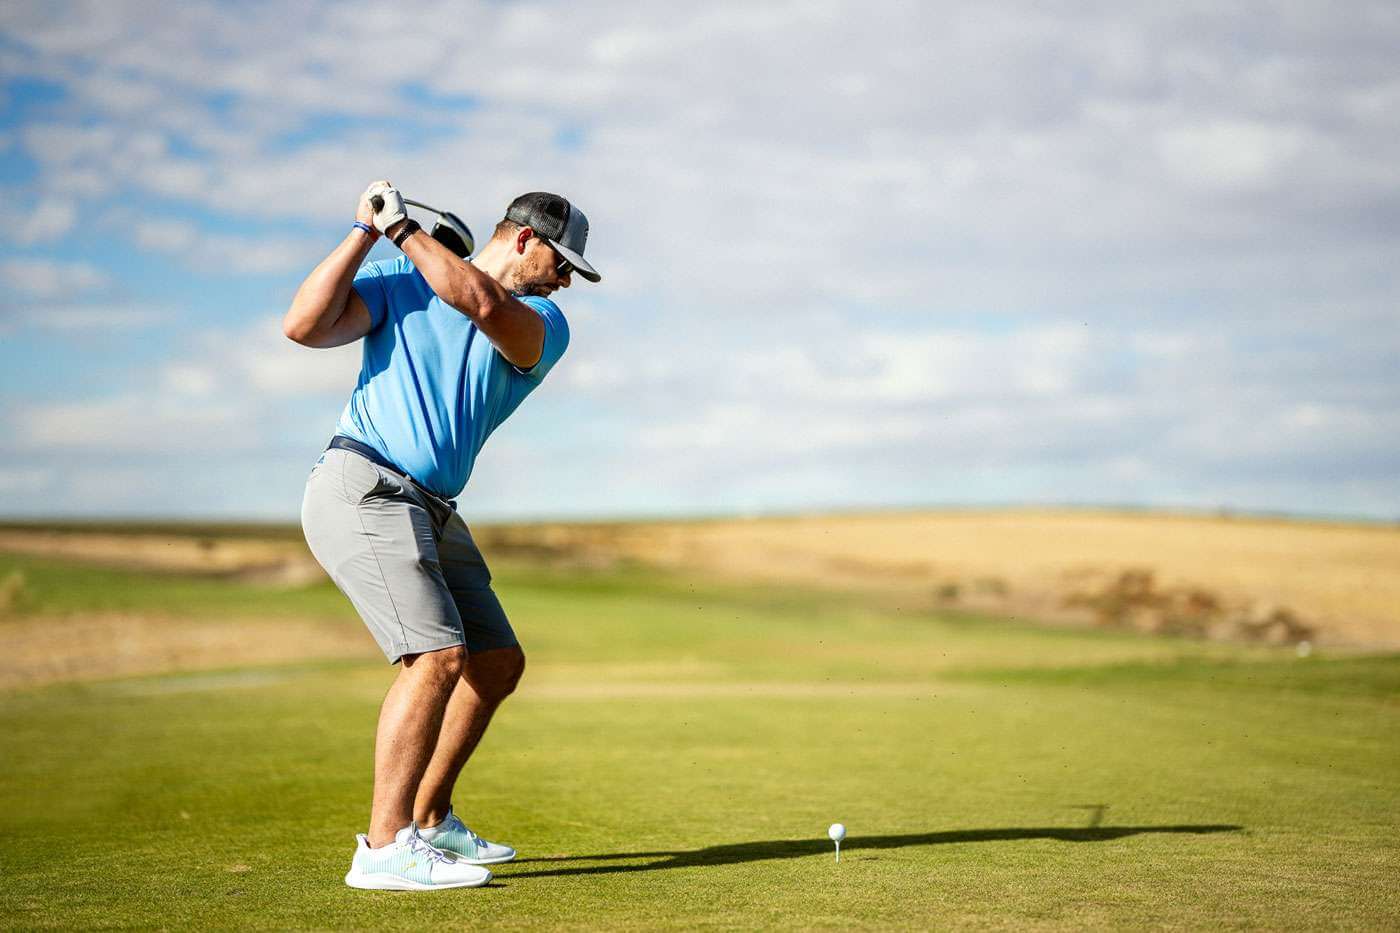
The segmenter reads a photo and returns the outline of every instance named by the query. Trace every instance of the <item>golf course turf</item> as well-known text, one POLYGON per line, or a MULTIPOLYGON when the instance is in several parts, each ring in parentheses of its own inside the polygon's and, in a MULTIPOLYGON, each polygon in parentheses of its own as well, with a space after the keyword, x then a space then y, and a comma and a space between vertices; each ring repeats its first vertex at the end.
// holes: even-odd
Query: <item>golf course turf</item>
POLYGON ((159 578, 104 570, 102 584, 54 596, 55 565, 3 558, 0 573, 21 564, 29 582, 27 613, 50 613, 61 651, 64 613, 169 609, 169 626, 215 624, 194 611, 203 587, 220 587, 218 624, 236 624, 243 593, 257 618, 329 613, 365 660, 314 660, 11 689, 0 694, 0 922, 5 927, 328 928, 855 928, 1397 928, 1400 914, 1400 656, 1297 656, 1291 648, 1242 647, 908 611, 846 595, 705 583, 640 571, 498 570, 497 586, 530 656, 528 672, 465 772, 454 804, 474 830, 520 849, 487 889, 408 894, 348 890, 342 883, 357 832, 367 824, 374 715, 392 673, 334 589, 260 590, 231 581, 181 582, 166 605, 159 578), (837 865, 825 827, 839 820, 850 831, 837 865))

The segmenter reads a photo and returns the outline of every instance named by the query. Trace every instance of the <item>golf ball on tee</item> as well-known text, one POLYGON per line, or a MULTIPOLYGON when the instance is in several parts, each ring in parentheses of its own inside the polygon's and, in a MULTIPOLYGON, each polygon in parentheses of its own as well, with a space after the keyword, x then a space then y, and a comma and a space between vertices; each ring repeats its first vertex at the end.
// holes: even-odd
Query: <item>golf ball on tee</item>
POLYGON ((829 827, 828 834, 829 838, 837 842, 842 841, 846 835, 846 829, 843 824, 835 823, 829 827))

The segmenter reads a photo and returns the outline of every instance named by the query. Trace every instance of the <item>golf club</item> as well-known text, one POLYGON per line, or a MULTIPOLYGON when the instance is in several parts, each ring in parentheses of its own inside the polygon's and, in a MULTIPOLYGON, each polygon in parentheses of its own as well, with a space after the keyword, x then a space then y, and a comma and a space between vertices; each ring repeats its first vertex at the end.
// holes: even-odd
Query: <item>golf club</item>
MULTIPOLYGON (((469 228, 458 216, 451 212, 440 210, 420 201, 404 198, 404 204, 426 210, 438 215, 438 219, 434 224, 429 235, 461 258, 468 259, 474 250, 474 238, 469 228)), ((383 208, 383 199, 376 195, 371 198, 371 204, 377 212, 383 208)))

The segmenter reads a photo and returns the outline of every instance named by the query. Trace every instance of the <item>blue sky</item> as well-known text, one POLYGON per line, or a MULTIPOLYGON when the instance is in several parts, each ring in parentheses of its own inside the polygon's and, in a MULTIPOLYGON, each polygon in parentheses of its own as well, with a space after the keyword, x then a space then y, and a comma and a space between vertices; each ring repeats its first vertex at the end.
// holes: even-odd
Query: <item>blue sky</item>
POLYGON ((606 279, 563 294, 574 343, 545 386, 488 443, 461 506, 470 518, 722 513, 866 506, 1064 502, 1277 511, 1390 519, 1400 516, 1400 307, 1400 16, 1390 3, 1352 3, 1343 18, 1319 4, 858 4, 819 2, 641 7, 620 3, 351 3, 289 5, 10 3, 0 14, 0 172, 9 193, 0 318, 0 515, 295 517, 303 481, 357 376, 358 352, 299 349, 281 337, 277 322, 301 279, 341 238, 365 183, 387 176, 412 197, 454 209, 483 237, 515 194, 540 188, 567 194, 591 216, 590 252, 606 279))

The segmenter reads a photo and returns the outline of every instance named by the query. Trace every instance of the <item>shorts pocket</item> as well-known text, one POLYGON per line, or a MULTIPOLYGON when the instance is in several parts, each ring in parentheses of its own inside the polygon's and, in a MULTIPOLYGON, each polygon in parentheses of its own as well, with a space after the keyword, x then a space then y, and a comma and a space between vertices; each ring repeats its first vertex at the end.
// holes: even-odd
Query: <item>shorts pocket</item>
POLYGON ((347 502, 359 504, 392 491, 398 488, 391 475, 367 459, 359 455, 347 452, 342 454, 343 460, 339 467, 343 494, 347 502))
POLYGON ((374 483, 368 491, 361 496, 360 503, 364 503, 375 499, 400 497, 404 491, 404 487, 392 474, 376 465, 372 465, 376 475, 374 483))

